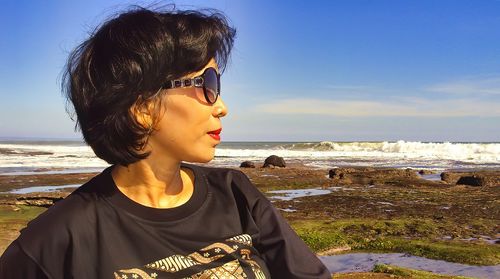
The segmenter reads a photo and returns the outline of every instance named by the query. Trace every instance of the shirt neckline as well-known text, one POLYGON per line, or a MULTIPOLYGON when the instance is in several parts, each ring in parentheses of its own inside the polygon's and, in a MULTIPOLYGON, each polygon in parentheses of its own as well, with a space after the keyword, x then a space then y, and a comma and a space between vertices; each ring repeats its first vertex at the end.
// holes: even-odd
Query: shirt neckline
POLYGON ((172 208, 156 208, 143 205, 134 201, 128 197, 119 190, 112 177, 111 172, 113 166, 106 168, 103 172, 106 181, 110 188, 108 194, 105 198, 114 205, 140 218, 152 221, 173 221, 182 219, 192 214, 200 208, 205 201, 208 191, 206 183, 204 183, 203 175, 199 169, 198 166, 181 162, 181 167, 191 169, 194 175, 193 193, 187 202, 179 206, 172 208))

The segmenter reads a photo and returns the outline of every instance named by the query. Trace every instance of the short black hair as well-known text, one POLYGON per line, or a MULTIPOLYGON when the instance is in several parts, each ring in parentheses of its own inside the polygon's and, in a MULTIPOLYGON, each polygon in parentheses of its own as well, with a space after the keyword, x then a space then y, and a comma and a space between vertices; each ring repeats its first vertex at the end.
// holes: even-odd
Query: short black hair
POLYGON ((151 129, 140 124, 130 112, 131 107, 155 95, 166 80, 177 79, 190 73, 201 70, 213 57, 222 71, 225 69, 233 44, 236 32, 221 12, 213 9, 179 11, 174 7, 166 11, 153 10, 137 6, 133 6, 126 11, 118 14, 94 29, 89 38, 79 45, 70 53, 66 66, 63 71, 62 89, 67 101, 67 110, 73 120, 76 112, 75 131, 80 129, 85 141, 93 150, 97 156, 111 164, 128 165, 148 157, 150 152, 140 152, 147 142, 151 129))

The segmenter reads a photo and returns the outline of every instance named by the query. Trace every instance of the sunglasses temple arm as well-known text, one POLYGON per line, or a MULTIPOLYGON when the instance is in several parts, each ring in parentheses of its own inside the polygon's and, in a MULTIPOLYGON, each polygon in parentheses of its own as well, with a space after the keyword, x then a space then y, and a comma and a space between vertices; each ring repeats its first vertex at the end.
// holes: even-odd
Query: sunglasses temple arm
POLYGON ((165 89, 169 89, 173 88, 173 82, 174 81, 170 80, 162 84, 162 88, 165 89))

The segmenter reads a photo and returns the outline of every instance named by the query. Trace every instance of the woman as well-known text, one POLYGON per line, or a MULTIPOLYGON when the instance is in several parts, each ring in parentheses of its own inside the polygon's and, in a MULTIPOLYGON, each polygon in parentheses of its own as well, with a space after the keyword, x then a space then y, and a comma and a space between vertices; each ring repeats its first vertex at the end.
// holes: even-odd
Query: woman
POLYGON ((208 162, 213 159, 216 145, 220 142, 221 118, 229 113, 220 96, 220 72, 224 69, 231 50, 235 33, 221 14, 212 12, 182 11, 161 12, 137 8, 107 21, 71 54, 66 70, 63 87, 76 113, 77 123, 87 144, 91 146, 96 155, 112 165, 29 223, 0 259, 0 278, 276 278, 330 278, 330 273, 291 228, 267 199, 252 184, 242 172, 231 169, 202 167, 183 162, 208 162))

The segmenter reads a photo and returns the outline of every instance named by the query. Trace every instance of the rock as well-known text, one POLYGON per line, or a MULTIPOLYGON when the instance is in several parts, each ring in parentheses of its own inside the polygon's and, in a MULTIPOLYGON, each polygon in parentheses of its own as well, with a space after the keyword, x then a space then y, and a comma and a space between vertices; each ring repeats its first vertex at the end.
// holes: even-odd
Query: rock
POLYGON ((273 166, 278 167, 286 167, 286 164, 283 158, 275 155, 272 155, 265 159, 265 161, 263 167, 264 168, 273 166))
POLYGON ((342 179, 346 178, 346 174, 353 173, 357 171, 353 168, 336 168, 334 169, 330 169, 329 172, 329 178, 338 179, 342 179))
POLYGON ((320 256, 324 256, 336 254, 347 251, 349 251, 352 249, 351 247, 347 245, 343 245, 343 246, 334 247, 327 250, 321 251, 317 253, 320 256))
POLYGON ((444 215, 440 214, 434 214, 433 217, 435 220, 443 220, 444 219, 444 215))
POLYGON ((471 176, 461 176, 459 180, 458 180, 456 184, 459 185, 480 186, 484 186, 488 187, 495 186, 499 186, 500 184, 500 177, 489 176, 485 175, 473 175, 471 176))
POLYGON ((337 181, 342 183, 343 184, 352 184, 352 180, 348 177, 348 174, 355 172, 355 170, 351 168, 337 168, 335 169, 330 169, 329 172, 329 178, 331 178, 333 180, 337 180, 337 181))
POLYGON ((465 172, 462 171, 458 172, 448 171, 441 174, 441 179, 446 182, 451 184, 458 185, 479 186, 484 187, 482 186, 491 187, 496 186, 500 186, 500 174, 494 171, 487 171, 465 172))
POLYGON ((451 172, 442 172, 440 176, 441 176, 441 180, 446 182, 450 184, 456 184, 456 183, 460 178, 462 174, 461 173, 451 172))
POLYGON ((480 180, 482 184, 481 186, 491 187, 498 186, 496 187, 500 186, 500 175, 498 174, 494 175, 485 175, 485 176, 480 178, 480 180))
POLYGON ((473 175, 474 176, 461 176, 456 183, 457 185, 461 185, 478 186, 483 186, 483 179, 477 176, 473 175))
POLYGON ((329 176, 335 183, 348 184, 354 184, 371 185, 379 183, 383 184, 387 183, 401 185, 407 184, 406 182, 419 178, 414 169, 397 169, 377 168, 365 167, 347 168, 339 167, 341 168, 329 169, 329 176))
POLYGON ((253 162, 249 161, 245 161, 240 164, 240 168, 255 168, 255 166, 253 162))
POLYGON ((417 174, 416 173, 413 169, 386 169, 380 168, 382 169, 368 169, 367 171, 367 175, 369 175, 373 177, 374 178, 379 178, 384 179, 392 177, 413 178, 418 178, 417 174))
POLYGON ((429 170, 420 170, 418 173, 421 175, 426 175, 433 174, 436 172, 429 170))
POLYGON ((40 196, 38 197, 23 197, 17 198, 16 205, 21 205, 34 206, 45 207, 47 208, 51 206, 56 202, 63 199, 62 197, 48 197, 40 196))
POLYGON ((329 178, 342 179, 344 178, 344 174, 341 170, 337 169, 330 169, 329 172, 329 178))

